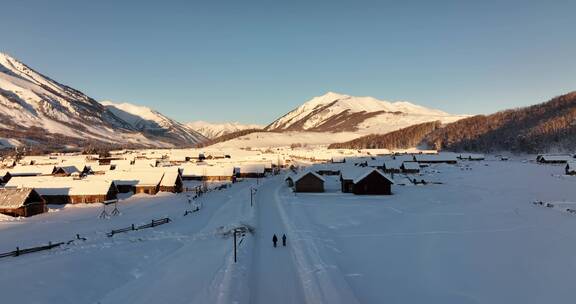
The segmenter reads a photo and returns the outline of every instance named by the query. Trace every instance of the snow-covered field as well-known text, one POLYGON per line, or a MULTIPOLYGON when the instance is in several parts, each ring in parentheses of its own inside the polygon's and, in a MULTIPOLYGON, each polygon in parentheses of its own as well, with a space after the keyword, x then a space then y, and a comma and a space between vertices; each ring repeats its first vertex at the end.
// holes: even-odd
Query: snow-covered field
POLYGON ((24 219, 0 218, 0 252, 52 242, 71 240, 77 234, 88 239, 48 251, 0 260, 0 283, 3 303, 418 303, 573 303, 572 283, 576 277, 576 215, 558 210, 576 200, 576 177, 562 176, 563 167, 537 164, 515 159, 510 161, 461 162, 457 165, 432 165, 417 178, 439 183, 423 185, 404 184, 405 178, 397 173, 393 196, 358 196, 340 193, 337 177, 327 177, 326 193, 310 194, 294 193, 285 185, 282 174, 261 180, 246 180, 224 190, 210 192, 198 200, 203 204, 199 212, 183 217, 189 207, 187 194, 137 195, 119 203, 120 216, 100 220, 101 206, 75 206, 24 219), (245 237, 240 245, 238 263, 233 264, 232 239, 223 237, 221 232, 239 225, 255 226, 255 233, 245 237), (163 217, 170 217, 173 222, 154 228, 107 237, 105 232, 133 224, 141 224, 163 217), (288 235, 288 247, 271 248, 272 233, 288 235), (250 187, 258 187, 254 208, 250 207, 250 187), (535 205, 533 201, 555 202, 556 209, 535 205))

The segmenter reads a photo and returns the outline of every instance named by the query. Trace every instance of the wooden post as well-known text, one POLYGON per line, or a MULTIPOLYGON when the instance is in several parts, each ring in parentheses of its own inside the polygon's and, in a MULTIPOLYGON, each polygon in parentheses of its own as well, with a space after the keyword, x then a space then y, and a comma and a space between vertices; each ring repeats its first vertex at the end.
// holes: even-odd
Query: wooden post
POLYGON ((234 229, 234 263, 238 262, 237 261, 237 246, 236 241, 237 237, 236 233, 236 229, 234 229))
POLYGON ((135 226, 133 223, 131 226, 132 231, 133 230, 135 230, 135 226))
POLYGON ((20 252, 19 247, 16 247, 16 249, 15 256, 19 256, 20 254, 20 252))

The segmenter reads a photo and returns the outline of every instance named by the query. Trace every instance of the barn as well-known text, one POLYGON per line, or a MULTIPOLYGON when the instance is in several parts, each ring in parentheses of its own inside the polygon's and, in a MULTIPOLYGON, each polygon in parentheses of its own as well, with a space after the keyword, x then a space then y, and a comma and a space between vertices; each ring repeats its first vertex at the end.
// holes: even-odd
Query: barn
POLYGON ((293 178, 294 188, 294 192, 324 192, 324 187, 325 179, 318 174, 312 171, 306 171, 293 178))
POLYGON ((367 170, 367 171, 353 180, 353 193, 357 195, 392 195, 391 187, 394 182, 386 176, 379 170, 375 169, 367 170))
POLYGON ((47 211, 46 203, 42 197, 34 190, 30 188, 22 188, 18 189, 0 189, 0 213, 11 216, 20 217, 27 217, 43 213, 47 211))

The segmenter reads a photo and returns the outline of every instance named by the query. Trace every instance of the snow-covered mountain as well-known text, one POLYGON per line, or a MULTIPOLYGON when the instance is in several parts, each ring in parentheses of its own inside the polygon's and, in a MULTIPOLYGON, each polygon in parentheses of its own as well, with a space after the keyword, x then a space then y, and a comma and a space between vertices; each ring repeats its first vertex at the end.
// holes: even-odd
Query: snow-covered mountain
POLYGON ((145 133, 163 137, 172 138, 176 141, 198 143, 206 140, 206 137, 181 123, 169 118, 155 110, 144 106, 140 106, 128 103, 115 103, 111 101, 102 101, 101 104, 105 106, 112 113, 126 122, 132 127, 137 130, 145 133))
POLYGON ((265 128, 270 131, 304 131, 327 132, 357 132, 365 134, 370 133, 385 133, 405 127, 423 122, 439 120, 445 123, 452 122, 468 116, 458 115, 452 115, 439 110, 431 109, 403 101, 397 102, 391 102, 379 100, 372 97, 357 97, 330 92, 322 96, 315 97, 292 111, 281 117, 265 128))
POLYGON ((257 124, 243 124, 236 122, 216 123, 212 123, 204 121, 195 121, 186 124, 187 127, 198 132, 208 138, 211 139, 224 135, 243 130, 254 129, 261 129, 265 127, 257 124))
POLYGON ((128 145, 168 147, 177 144, 193 144, 197 141, 185 142, 158 134, 141 131, 117 115, 101 104, 81 92, 57 82, 35 71, 7 54, 0 53, 0 137, 15 140, 21 143, 40 143, 46 146, 81 146, 91 142, 128 145))

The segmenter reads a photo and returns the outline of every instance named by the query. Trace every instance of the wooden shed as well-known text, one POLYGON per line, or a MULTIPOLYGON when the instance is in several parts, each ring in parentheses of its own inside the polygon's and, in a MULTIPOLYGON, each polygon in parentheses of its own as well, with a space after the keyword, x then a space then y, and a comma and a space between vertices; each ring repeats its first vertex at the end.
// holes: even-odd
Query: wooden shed
POLYGON ((354 179, 353 193, 359 195, 392 195, 391 187, 394 182, 386 176, 379 170, 375 169, 370 170, 354 179))
POLYGON ((294 186, 294 192, 324 192, 324 187, 325 179, 317 173, 309 171, 301 174, 293 178, 294 186))
POLYGON ((21 188, 17 189, 0 189, 0 213, 11 216, 20 217, 18 216, 27 217, 43 213, 47 211, 46 202, 36 191, 30 188, 21 188))

